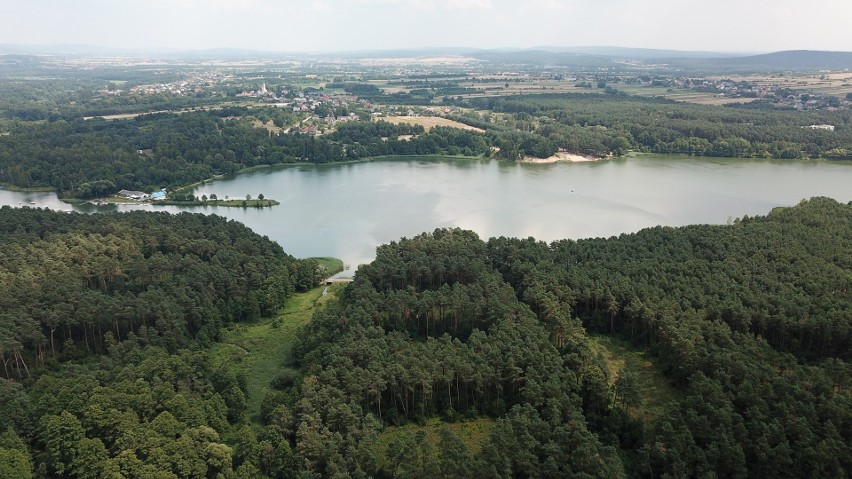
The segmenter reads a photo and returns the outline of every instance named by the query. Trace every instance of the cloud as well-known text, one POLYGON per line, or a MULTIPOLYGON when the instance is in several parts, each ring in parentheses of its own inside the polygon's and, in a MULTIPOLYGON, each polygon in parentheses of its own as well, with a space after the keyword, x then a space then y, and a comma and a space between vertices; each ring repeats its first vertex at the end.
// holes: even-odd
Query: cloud
POLYGON ((564 1, 560 0, 530 0, 532 7, 546 10, 555 11, 564 11, 568 9, 568 5, 564 1))
POLYGON ((343 0, 343 4, 350 4, 362 6, 377 5, 393 5, 405 8, 409 7, 427 11, 446 10, 460 10, 483 9, 490 9, 493 5, 492 0, 343 0))
POLYGON ((326 4, 319 0, 314 0, 313 5, 313 9, 322 12, 326 12, 331 11, 331 8, 326 5, 326 4))
POLYGON ((786 49, 852 50, 847 19, 852 18, 852 3, 848 0, 809 0, 808 9, 803 9, 799 0, 721 0, 699 3, 680 0, 166 0, 131 2, 111 0, 0 0, 0 18, 11 19, 0 28, 0 43, 87 43, 107 46, 209 48, 222 46, 314 51, 437 46, 481 47, 529 47, 538 45, 573 46, 590 44, 692 50, 768 51, 786 49), (804 12, 832 12, 828 15, 802 16, 804 12))

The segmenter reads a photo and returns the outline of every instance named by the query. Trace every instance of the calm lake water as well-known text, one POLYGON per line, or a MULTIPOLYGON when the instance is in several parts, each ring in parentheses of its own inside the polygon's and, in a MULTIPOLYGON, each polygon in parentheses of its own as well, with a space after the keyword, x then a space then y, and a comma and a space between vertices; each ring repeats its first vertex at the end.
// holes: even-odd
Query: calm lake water
POLYGON ((591 163, 515 164, 491 160, 397 159, 345 165, 288 167, 260 170, 204 184, 194 194, 236 198, 261 194, 281 202, 279 206, 263 209, 248 208, 141 206, 71 206, 60 202, 53 193, 19 193, 0 190, 0 204, 91 212, 136 209, 214 213, 242 222, 257 232, 279 242, 287 252, 297 257, 335 256, 354 266, 372 260, 377 245, 440 227, 460 227, 476 231, 484 240, 493 236, 533 237, 548 241, 565 238, 608 237, 656 225, 721 224, 744 215, 766 214, 776 206, 792 206, 805 197, 827 196, 846 203, 852 199, 852 167, 851 163, 768 161, 650 156, 591 163))

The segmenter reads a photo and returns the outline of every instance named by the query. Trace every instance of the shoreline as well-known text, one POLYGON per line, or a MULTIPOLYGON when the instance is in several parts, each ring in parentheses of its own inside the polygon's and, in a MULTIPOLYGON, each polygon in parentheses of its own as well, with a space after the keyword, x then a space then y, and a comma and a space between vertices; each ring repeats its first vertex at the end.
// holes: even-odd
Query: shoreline
MULTIPOLYGON (((267 169, 281 169, 297 167, 308 167, 317 168, 364 163, 375 161, 400 160, 446 160, 457 161, 486 160, 507 161, 502 159, 491 156, 437 155, 382 155, 339 162, 324 163, 296 162, 272 164, 262 164, 244 168, 229 174, 220 174, 175 188, 177 192, 195 188, 201 185, 255 171, 267 169)), ((728 157, 712 157, 683 154, 665 154, 645 152, 631 151, 618 157, 611 155, 604 157, 598 157, 561 152, 547 158, 539 158, 527 156, 514 161, 518 163, 529 164, 577 163, 586 163, 603 161, 619 158, 623 159, 640 158, 644 156, 699 158, 718 160, 771 161, 806 162, 852 163, 852 160, 835 160, 821 157, 813 158, 782 159, 778 158, 728 157)), ((0 190, 27 193, 55 193, 61 202, 72 205, 88 203, 96 200, 86 200, 75 198, 64 198, 51 187, 33 187, 25 188, 6 183, 0 183, 0 190)), ((129 200, 125 201, 116 201, 112 200, 104 203, 117 204, 136 204, 137 202, 129 200)))
POLYGON ((565 152, 557 152, 556 154, 546 158, 541 158, 526 156, 518 160, 519 163, 534 164, 550 164, 562 162, 576 163, 587 162, 593 162, 602 161, 613 157, 612 156, 604 157, 600 157, 588 156, 565 152))
POLYGON ((272 199, 264 198, 263 200, 255 199, 248 200, 242 199, 217 200, 199 201, 184 201, 164 200, 148 203, 154 205, 160 205, 184 207, 190 206, 194 207, 199 206, 255 208, 266 208, 279 205, 281 203, 272 199))
POLYGON ((47 186, 35 187, 22 187, 7 183, 0 183, 0 189, 13 192, 28 193, 36 193, 55 192, 55 188, 47 186))

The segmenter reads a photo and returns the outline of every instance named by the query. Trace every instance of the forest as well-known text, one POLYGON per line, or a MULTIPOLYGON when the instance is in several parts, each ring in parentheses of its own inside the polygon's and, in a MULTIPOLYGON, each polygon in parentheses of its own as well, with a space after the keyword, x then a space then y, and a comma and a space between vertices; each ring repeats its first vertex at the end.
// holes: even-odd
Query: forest
POLYGON ((295 292, 315 287, 327 272, 314 260, 297 260, 284 253, 278 244, 252 233, 245 225, 219 217, 191 214, 172 215, 145 212, 88 215, 3 206, 0 210, 0 234, 4 247, 0 253, 0 306, 0 358, 3 362, 0 389, 0 478, 58 477, 231 477, 231 450, 218 436, 243 415, 246 400, 237 378, 226 368, 213 366, 205 349, 218 340, 223 326, 273 314, 295 292))
POLYGON ((11 289, 0 296, 4 316, 0 337, 4 367, 0 388, 0 462, 0 477, 250 478, 371 477, 810 477, 843 478, 852 470, 852 404, 849 361, 852 350, 852 205, 815 197, 796 206, 718 226, 657 227, 615 237, 545 243, 534 239, 494 238, 484 241, 468 230, 440 229, 380 246, 372 263, 362 266, 340 296, 318 309, 296 337, 291 368, 273 380, 255 423, 246 411, 247 382, 230 364, 212 361, 208 350, 225 324, 273 315, 293 291, 313 287, 317 262, 293 260, 272 243, 238 224, 215 217, 139 213, 88 216, 2 207, 0 273, 11 289), (600 338, 612 338, 649 357, 649 365, 672 391, 657 413, 639 412, 656 397, 644 396, 639 371, 615 368, 600 352, 600 338), (489 424, 478 444, 453 432, 473 424, 489 424), (424 431, 436 420, 440 426, 435 440, 424 431))
POLYGON ((780 209, 765 217, 743 218, 730 226, 656 227, 616 238, 544 243, 529 239, 494 238, 485 243, 466 230, 440 230, 380 247, 375 262, 360 269, 337 308, 318 315, 302 337, 298 355, 305 371, 300 400, 285 405, 296 412, 295 445, 314 472, 331 476, 341 471, 404 477, 628 477, 844 477, 850 469, 849 374, 852 247, 849 239, 852 207, 818 197, 791 209, 780 209), (436 452, 414 436, 395 445, 417 450, 374 472, 368 456, 352 455, 349 448, 363 442, 364 426, 352 428, 354 417, 390 424, 420 421, 435 414, 448 421, 485 416, 497 420, 477 459, 453 440, 436 452), (589 333, 617 336, 652 354, 656 366, 680 394, 657 419, 642 421, 628 412, 642 401, 629 370, 615 378, 591 346, 589 333), (465 458, 460 464, 440 462, 448 456, 465 458))
MULTIPOLYGON (((336 110, 322 102, 306 114, 321 124, 322 134, 299 130, 303 117, 287 108, 222 105, 215 109, 170 113, 152 113, 125 120, 81 119, 77 110, 96 107, 103 111, 150 111, 158 105, 156 97, 145 96, 143 103, 132 107, 113 104, 135 98, 86 92, 101 79, 83 78, 79 86, 58 80, 35 85, 25 82, 0 82, 9 95, 0 100, 0 184, 21 188, 49 188, 63 197, 86 199, 103 197, 122 189, 152 191, 164 188, 172 190, 213 177, 261 165, 355 161, 386 155, 453 155, 491 157, 517 161, 527 156, 545 158, 562 151, 597 157, 618 156, 633 152, 723 157, 852 160, 852 113, 849 109, 808 111, 761 109, 751 106, 709 106, 627 95, 607 86, 606 93, 551 93, 468 98, 445 96, 444 104, 461 107, 448 117, 485 130, 485 134, 442 127, 426 130, 420 126, 363 121, 327 125, 320 120, 336 110), (81 105, 68 114, 27 112, 71 103, 81 105), (809 128, 813 125, 830 125, 834 130, 809 128), (258 127, 271 121, 278 130, 258 127)), ((432 105, 432 98, 414 101, 422 88, 391 95, 371 83, 333 82, 326 85, 383 105, 432 105)), ((159 106, 174 109, 201 105, 202 98, 176 97, 159 106)), ((372 115, 363 104, 355 102, 360 119, 372 115)))
POLYGON ((20 125, 8 135, 0 136, 0 183, 26 188, 47 187, 64 196, 79 198, 103 197, 122 189, 153 191, 164 187, 170 190, 210 178, 218 174, 228 174, 253 166, 305 162, 317 164, 357 160, 380 155, 412 155, 443 154, 484 155, 490 153, 488 141, 480 134, 449 128, 436 128, 427 133, 420 126, 396 125, 384 122, 356 122, 340 125, 335 132, 323 137, 297 133, 276 135, 252 125, 253 118, 266 115, 262 112, 234 107, 213 111, 199 111, 179 115, 163 113, 140 116, 132 120, 108 121, 100 119, 20 125), (408 141, 399 139, 403 135, 414 135, 408 141))
MULTIPOLYGON (((802 158, 852 159, 852 114, 849 110, 797 112, 753 109, 747 106, 711 106, 691 104, 662 99, 626 95, 610 88, 609 94, 582 93, 526 95, 470 99, 468 103, 472 107, 510 115, 512 122, 509 129, 516 138, 526 135, 527 146, 508 154, 510 158, 531 154, 537 156, 559 149, 602 156, 612 153, 619 155, 629 151, 684 154, 700 156, 797 159, 802 158), (835 131, 809 129, 808 125, 834 125, 835 131)), ((506 131, 505 125, 496 124, 492 126, 506 131)), ((517 147, 524 140, 514 139, 513 143, 517 147)))
POLYGON ((221 328, 227 324, 273 314, 294 291, 312 288, 323 274, 313 260, 297 260, 284 253, 278 244, 255 234, 240 223, 213 215, 187 214, 64 214, 43 209, 0 207, 0 238, 5 246, 0 253, 0 279, 4 285, 0 298, 2 306, 0 330, 3 377, 20 381, 32 377, 34 369, 47 367, 68 360, 107 352, 110 345, 133 337, 173 352, 191 345, 208 345, 217 339, 221 328))
POLYGON ((146 81, 159 83, 178 79, 174 72, 158 74, 156 79, 151 79, 148 71, 131 72, 112 70, 87 72, 80 69, 53 71, 51 75, 59 75, 59 78, 52 77, 44 78, 44 67, 33 67, 16 70, 5 64, 0 69, 0 117, 27 122, 38 121, 71 121, 87 116, 96 116, 120 113, 135 113, 206 106, 224 102, 225 98, 204 94, 189 96, 177 96, 170 94, 120 96, 97 93, 109 83, 108 79, 125 84, 141 84, 146 81), (28 81, 19 81, 21 77, 28 78, 28 81))

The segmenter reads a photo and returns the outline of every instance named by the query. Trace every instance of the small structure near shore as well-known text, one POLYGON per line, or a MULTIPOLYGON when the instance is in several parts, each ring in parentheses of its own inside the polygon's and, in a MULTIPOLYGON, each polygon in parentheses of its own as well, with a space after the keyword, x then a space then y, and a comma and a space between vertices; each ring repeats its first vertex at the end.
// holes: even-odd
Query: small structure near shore
POLYGON ((127 190, 121 189, 116 195, 129 199, 136 200, 147 200, 150 196, 149 194, 139 191, 127 190))

